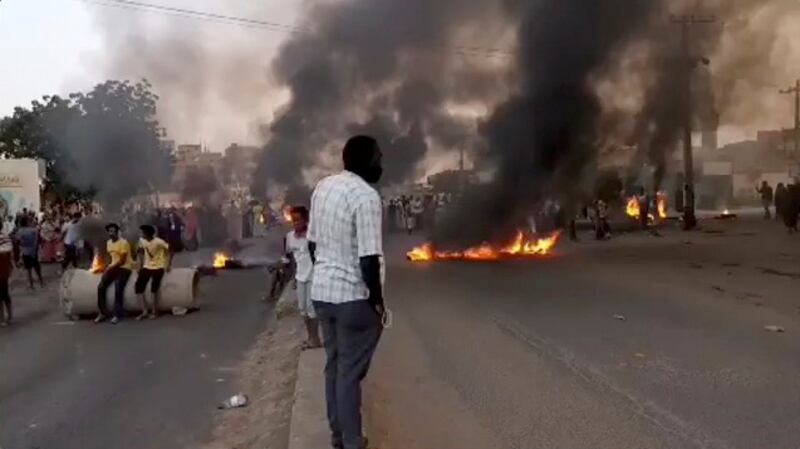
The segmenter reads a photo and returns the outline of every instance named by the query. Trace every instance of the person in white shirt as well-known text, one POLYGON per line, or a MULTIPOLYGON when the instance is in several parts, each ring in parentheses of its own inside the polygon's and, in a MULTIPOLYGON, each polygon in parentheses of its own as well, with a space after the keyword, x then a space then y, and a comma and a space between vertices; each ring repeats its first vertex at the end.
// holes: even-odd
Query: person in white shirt
POLYGON ((63 225, 62 231, 65 254, 62 263, 62 271, 66 271, 67 267, 72 264, 74 269, 78 267, 78 252, 80 236, 79 237, 81 215, 79 212, 72 215, 71 220, 63 225))
POLYGON ((319 334, 319 324, 310 295, 313 265, 309 248, 308 241, 306 237, 309 219, 309 212, 306 207, 298 206, 291 209, 291 214, 293 229, 285 237, 285 250, 287 258, 294 261, 295 267, 295 278, 298 307, 301 315, 304 319, 307 331, 307 339, 302 345, 303 350, 318 348, 322 346, 319 334))
POLYGON ((382 175, 381 151, 375 139, 367 136, 357 136, 349 139, 343 150, 344 172, 324 178, 316 187, 312 196, 308 240, 314 265, 311 297, 322 328, 327 358, 325 373, 326 383, 327 415, 332 433, 333 447, 339 449, 365 449, 367 441, 362 437, 361 404, 361 382, 365 377, 382 331, 382 320, 384 312, 383 287, 382 213, 380 195, 370 184, 376 184, 382 175))

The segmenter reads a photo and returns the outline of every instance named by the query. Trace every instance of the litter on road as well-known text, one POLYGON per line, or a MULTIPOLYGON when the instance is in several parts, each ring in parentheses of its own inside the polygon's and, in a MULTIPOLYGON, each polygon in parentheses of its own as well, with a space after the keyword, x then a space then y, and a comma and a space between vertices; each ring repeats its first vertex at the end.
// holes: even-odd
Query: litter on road
POLYGON ((244 407, 248 405, 248 400, 247 396, 241 393, 239 393, 224 401, 217 409, 228 409, 239 408, 244 407))
POLYGON ((613 318, 620 321, 626 321, 626 317, 624 315, 616 314, 612 316, 614 317, 613 318))
POLYGON ((774 332, 781 333, 785 332, 785 328, 781 326, 775 325, 768 325, 764 327, 765 330, 769 332, 774 332))

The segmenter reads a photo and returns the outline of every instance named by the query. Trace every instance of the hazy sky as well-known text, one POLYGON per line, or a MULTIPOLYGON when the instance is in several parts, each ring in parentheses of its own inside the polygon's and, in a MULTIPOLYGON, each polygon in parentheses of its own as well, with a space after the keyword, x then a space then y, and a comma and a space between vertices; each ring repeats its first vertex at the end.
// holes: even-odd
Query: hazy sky
MULTIPOLYGON (((31 100, 46 94, 62 94, 88 88, 109 78, 134 80, 145 77, 154 82, 156 91, 161 97, 161 121, 167 126, 170 136, 181 142, 206 142, 215 150, 219 150, 232 141, 257 143, 257 125, 269 120, 279 97, 266 88, 267 66, 277 47, 287 37, 286 33, 249 28, 151 12, 98 5, 105 0, 0 0, 0 51, 3 57, 0 67, 0 116, 11 113, 16 105, 29 105, 31 100), (223 104, 206 87, 202 105, 205 110, 197 110, 197 104, 187 104, 186 98, 199 92, 175 92, 174 86, 160 81, 159 70, 171 64, 180 68, 187 79, 205 73, 216 76, 214 62, 226 58, 225 45, 249 56, 235 61, 236 70, 249 74, 250 79, 230 78, 228 82, 234 85, 247 82, 251 96, 261 99, 259 104, 223 104), (203 58, 189 61, 192 65, 174 61, 183 55, 169 53, 181 49, 167 46, 176 43, 196 48, 203 58), (145 63, 124 64, 126 58, 133 59, 142 42, 147 42, 145 63), (252 77, 265 79, 256 90, 252 77), (185 117, 190 114, 195 116, 190 120, 185 117), (240 111, 241 117, 232 117, 240 111)), ((302 0, 153 0, 148 3, 251 18, 286 24, 295 24, 302 0)), ((220 92, 217 96, 225 96, 230 92, 220 92)), ((234 62, 226 59, 221 64, 234 62)))
POLYGON ((28 105, 31 100, 47 93, 63 93, 80 86, 82 80, 90 85, 84 69, 85 60, 99 50, 101 44, 92 24, 92 19, 86 3, 70 0, 1 0, 0 5, 0 53, 3 59, 0 65, 0 114, 7 115, 18 105, 28 105))

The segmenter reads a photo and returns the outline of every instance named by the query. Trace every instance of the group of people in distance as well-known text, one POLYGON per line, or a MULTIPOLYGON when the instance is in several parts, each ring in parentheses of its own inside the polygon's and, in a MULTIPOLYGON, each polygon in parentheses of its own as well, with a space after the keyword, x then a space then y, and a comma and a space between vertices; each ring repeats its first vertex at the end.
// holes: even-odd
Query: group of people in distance
POLYGON ((756 192, 760 195, 762 206, 764 209, 764 218, 768 219, 772 218, 770 207, 774 205, 776 219, 782 220, 789 233, 793 233, 798 231, 798 217, 800 214, 800 183, 796 182, 792 184, 786 185, 782 183, 778 183, 774 191, 767 181, 762 181, 762 184, 756 188, 756 192))
POLYGON ((140 302, 142 311, 136 319, 141 320, 148 317, 152 319, 157 318, 161 286, 164 276, 171 269, 172 253, 167 242, 156 236, 156 228, 151 225, 142 225, 140 229, 141 235, 137 247, 136 258, 133 253, 129 242, 120 236, 120 226, 115 223, 108 223, 105 228, 109 238, 105 246, 111 262, 104 269, 97 291, 97 302, 99 311, 94 323, 100 323, 111 317, 110 324, 116 324, 125 316, 124 301, 124 292, 133 271, 138 269, 135 285, 135 292, 140 302), (114 285, 114 311, 110 313, 107 306, 107 290, 114 285), (146 291, 150 285, 150 302, 146 296, 146 291))

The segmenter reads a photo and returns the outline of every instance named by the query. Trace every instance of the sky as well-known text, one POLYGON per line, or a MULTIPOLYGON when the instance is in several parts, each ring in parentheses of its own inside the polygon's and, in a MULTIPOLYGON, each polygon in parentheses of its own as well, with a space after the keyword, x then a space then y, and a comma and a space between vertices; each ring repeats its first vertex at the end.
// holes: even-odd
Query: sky
MULTIPOLYGON (((47 94, 64 94, 75 91, 84 91, 108 78, 136 80, 145 77, 153 81, 156 92, 162 99, 159 118, 177 143, 206 143, 211 150, 221 151, 231 142, 259 144, 264 142, 259 128, 271 120, 276 110, 286 99, 286 94, 269 80, 269 61, 288 34, 139 11, 98 5, 106 0, 0 0, 0 107, 0 116, 10 114, 17 105, 29 105, 32 100, 47 94)), ((291 25, 297 23, 302 6, 318 0, 144 0, 151 3, 252 18, 291 25)), ((755 129, 791 125, 791 100, 778 95, 773 87, 763 94, 776 105, 772 108, 779 117, 748 118, 750 126, 723 126, 720 131, 720 143, 755 137, 755 129)), ((799 62, 797 58, 779 57, 787 73, 775 74, 773 82, 786 82, 799 62)), ((786 47, 782 54, 797 55, 786 47)), ((794 41, 785 39, 785 47, 794 41)))
POLYGON ((0 5, 0 51, 4 61, 0 66, 0 114, 5 115, 11 113, 16 105, 28 105, 31 100, 46 94, 65 93, 72 89, 91 84, 83 68, 88 58, 100 50, 101 44, 99 37, 93 27, 91 14, 84 3, 72 0, 1 0, 0 5))
MULTIPOLYGON (((105 0, 0 0, 0 53, 6 63, 0 64, 0 115, 10 114, 16 105, 28 106, 30 101, 45 95, 84 91, 109 78, 137 80, 146 77, 154 84, 154 89, 161 99, 159 120, 167 127, 170 137, 181 143, 202 143, 219 152, 230 143, 260 143, 258 126, 270 120, 275 109, 284 100, 279 91, 270 90, 266 67, 287 34, 155 13, 99 5, 105 0), (248 89, 249 95, 236 95, 216 89, 222 77, 229 77, 228 84, 248 89), (164 72, 171 73, 179 69, 181 81, 194 77, 195 84, 183 82, 187 87, 177 86, 175 80, 165 80, 164 72), (169 54, 180 50, 181 44, 195 53, 185 61, 176 61, 182 54, 169 54), (240 57, 233 61, 225 47, 235 45, 240 57), (236 74, 225 73, 219 66, 235 66, 236 74), (232 97, 257 99, 249 101, 228 101, 232 97), (198 80, 198 74, 210 79, 198 80), (148 52, 144 57, 136 51, 148 52)), ((145 0, 149 3, 258 19, 292 25, 296 20, 303 0, 145 0)))

